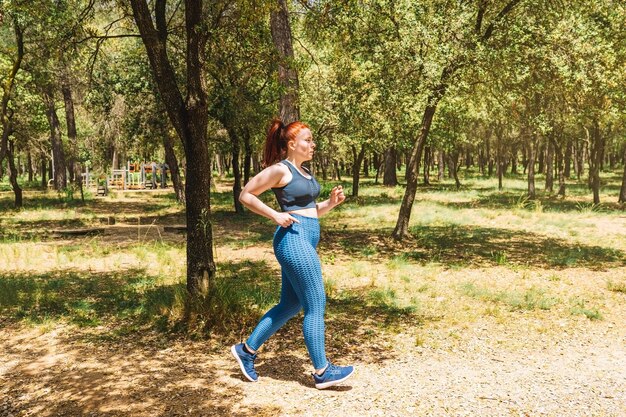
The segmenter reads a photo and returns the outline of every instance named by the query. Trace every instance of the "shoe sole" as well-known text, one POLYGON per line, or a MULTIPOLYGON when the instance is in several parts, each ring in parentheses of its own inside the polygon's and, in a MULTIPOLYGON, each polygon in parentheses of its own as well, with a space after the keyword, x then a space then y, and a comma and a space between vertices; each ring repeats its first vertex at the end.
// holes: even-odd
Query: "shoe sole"
POLYGON ((253 379, 246 371, 244 367, 243 363, 240 358, 236 351, 236 345, 233 345, 230 350, 232 354, 237 361, 242 372, 247 379, 252 382, 257 382, 258 380, 253 379))
POLYGON ((349 378, 354 374, 354 368, 353 371, 342 379, 331 381, 323 383, 316 383, 315 386, 318 389, 325 389, 330 387, 341 383, 345 381, 349 378))

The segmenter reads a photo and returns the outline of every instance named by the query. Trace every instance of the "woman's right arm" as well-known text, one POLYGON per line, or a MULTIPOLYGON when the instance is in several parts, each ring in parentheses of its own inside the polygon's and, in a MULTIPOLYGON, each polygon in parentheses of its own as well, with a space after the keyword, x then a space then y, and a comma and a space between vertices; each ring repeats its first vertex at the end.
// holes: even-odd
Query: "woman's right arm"
POLYGON ((273 187, 278 186, 285 172, 276 164, 266 168, 249 181, 240 193, 239 200, 246 208, 271 220, 283 227, 287 227, 298 220, 293 217, 288 213, 279 212, 264 204, 257 196, 273 187))

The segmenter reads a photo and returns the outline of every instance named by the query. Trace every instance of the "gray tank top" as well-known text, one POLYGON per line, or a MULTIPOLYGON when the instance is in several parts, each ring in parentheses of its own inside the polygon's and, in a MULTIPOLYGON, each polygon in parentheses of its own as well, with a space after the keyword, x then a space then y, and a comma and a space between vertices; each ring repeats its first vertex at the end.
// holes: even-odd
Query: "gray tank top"
POLYGON ((306 173, 310 175, 310 178, 306 178, 293 164, 286 160, 279 162, 288 167, 292 175, 292 180, 285 186, 272 189, 283 212, 316 207, 316 198, 319 196, 321 188, 319 184, 306 168, 303 167, 306 173))

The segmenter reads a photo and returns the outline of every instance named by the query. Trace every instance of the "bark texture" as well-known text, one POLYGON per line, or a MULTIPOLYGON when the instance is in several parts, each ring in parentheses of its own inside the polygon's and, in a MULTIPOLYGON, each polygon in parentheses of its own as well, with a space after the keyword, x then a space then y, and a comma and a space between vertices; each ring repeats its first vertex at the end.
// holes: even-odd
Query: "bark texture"
POLYGON ((278 0, 276 9, 273 10, 270 17, 270 23, 273 42, 278 52, 280 58, 278 76, 279 74, 279 82, 282 88, 280 99, 280 119, 286 124, 300 119, 299 102, 299 85, 298 74, 294 64, 294 55, 292 41, 292 35, 289 20, 289 15, 286 0, 278 0))
POLYGON ((166 43, 168 32, 166 24, 165 0, 158 0, 153 3, 156 28, 152 20, 152 13, 145 0, 131 0, 132 11, 148 56, 155 80, 169 117, 184 147, 186 163, 186 175, 185 192, 187 227, 187 290, 193 294, 206 293, 212 283, 216 271, 212 248, 213 239, 210 206, 210 181, 207 131, 208 117, 207 98, 202 79, 202 63, 200 55, 206 41, 206 35, 203 31, 202 8, 203 0, 185 0, 186 56, 185 99, 182 95, 177 83, 177 78, 167 53, 166 43))

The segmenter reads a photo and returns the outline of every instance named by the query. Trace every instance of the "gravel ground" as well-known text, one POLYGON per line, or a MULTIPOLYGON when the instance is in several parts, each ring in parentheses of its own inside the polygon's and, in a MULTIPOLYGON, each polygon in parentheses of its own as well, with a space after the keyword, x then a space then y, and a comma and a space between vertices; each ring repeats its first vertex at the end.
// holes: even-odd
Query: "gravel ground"
POLYGON ((411 346, 409 335, 396 335, 389 360, 371 361, 365 353, 352 350, 344 357, 357 367, 356 375, 342 385, 325 391, 315 390, 308 372, 309 364, 304 350, 281 348, 282 335, 269 341, 256 366, 261 376, 259 383, 249 383, 243 379, 226 346, 212 353, 206 342, 168 341, 157 335, 119 343, 98 341, 88 342, 84 334, 78 337, 75 329, 58 326, 46 332, 22 327, 0 329, 0 416, 174 416, 178 415, 293 416, 588 416, 626 416, 626 336, 623 326, 605 322, 582 324, 559 335, 545 335, 508 328, 496 335, 479 328, 468 330, 461 343, 439 348, 411 346))

